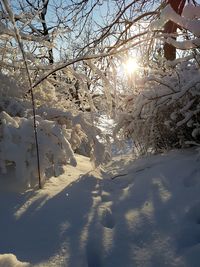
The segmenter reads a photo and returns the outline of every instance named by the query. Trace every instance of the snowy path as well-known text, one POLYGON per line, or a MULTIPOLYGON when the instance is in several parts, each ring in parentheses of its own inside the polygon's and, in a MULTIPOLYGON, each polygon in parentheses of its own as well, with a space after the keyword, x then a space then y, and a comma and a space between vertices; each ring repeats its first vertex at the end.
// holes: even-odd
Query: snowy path
MULTIPOLYGON (((117 158, 105 167, 103 172, 90 172, 92 168, 88 159, 79 156, 77 168, 68 167, 66 174, 50 180, 40 192, 28 192, 23 195, 12 193, 0 193, 0 254, 14 253, 21 262, 30 262, 33 267, 51 266, 60 267, 170 267, 200 267, 200 169, 197 155, 192 151, 181 151, 155 156, 134 161, 129 157, 117 158)), ((6 260, 11 262, 11 256, 0 256, 0 266, 15 266, 13 260, 11 265, 5 265, 6 260)))

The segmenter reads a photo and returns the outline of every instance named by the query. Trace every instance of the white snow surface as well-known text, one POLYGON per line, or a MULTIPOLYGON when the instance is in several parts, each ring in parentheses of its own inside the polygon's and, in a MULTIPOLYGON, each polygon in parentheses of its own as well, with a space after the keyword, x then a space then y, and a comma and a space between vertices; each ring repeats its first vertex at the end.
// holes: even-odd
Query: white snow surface
MULTIPOLYGON (((8 182, 9 178, 15 179, 17 183, 26 188, 29 186, 34 186, 36 182, 36 153, 32 119, 21 118, 17 117, 13 118, 3 110, 0 114, 0 173, 4 174, 4 180, 8 182), (9 172, 10 167, 15 175, 13 178, 8 172, 9 172)), ((62 169, 62 165, 69 163, 74 166, 76 166, 76 160, 70 144, 69 144, 65 130, 57 125, 55 122, 42 119, 40 116, 36 116, 37 129, 38 135, 38 141, 40 149, 40 170, 42 182, 44 182, 49 171, 49 174, 57 173, 59 168, 62 169)))
POLYGON ((42 190, 36 191, 30 190, 23 193, 6 192, 4 188, 0 188, 0 267, 15 266, 26 266, 27 262, 34 267, 52 266, 59 267, 165 267, 200 267, 200 172, 199 155, 194 149, 174 151, 160 155, 150 156, 135 160, 130 156, 116 157, 108 164, 101 169, 93 169, 88 157, 76 156, 77 162, 77 167, 67 166, 63 175, 49 179, 42 190))
POLYGON ((25 262, 21 262, 18 260, 17 259, 15 255, 11 254, 1 254, 0 257, 0 265, 4 267, 26 267, 30 266, 30 264, 25 262))

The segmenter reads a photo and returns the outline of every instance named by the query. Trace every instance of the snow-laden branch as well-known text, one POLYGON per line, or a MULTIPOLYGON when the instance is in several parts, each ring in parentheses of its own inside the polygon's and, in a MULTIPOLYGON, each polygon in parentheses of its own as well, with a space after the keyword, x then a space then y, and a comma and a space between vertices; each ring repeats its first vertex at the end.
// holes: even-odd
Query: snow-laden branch
POLYGON ((165 24, 169 21, 172 21, 181 27, 188 30, 196 36, 199 37, 200 35, 200 21, 194 18, 199 18, 200 16, 200 9, 199 7, 195 7, 191 5, 187 5, 184 9, 183 12, 183 16, 180 16, 180 15, 176 13, 170 5, 167 5, 162 11, 160 15, 160 19, 152 23, 151 24, 151 29, 154 30, 158 30, 163 28, 165 24), (186 17, 184 17, 185 14, 186 17))
POLYGON ((200 18, 200 6, 195 6, 191 4, 189 4, 185 6, 182 13, 182 16, 186 18, 191 20, 200 18))
MULTIPOLYGON (((47 72, 41 77, 33 84, 33 88, 35 88, 37 86, 47 78, 58 71, 63 69, 67 67, 76 63, 100 58, 104 58, 118 54, 123 53, 127 51, 131 48, 135 47, 144 42, 144 40, 140 40, 136 42, 128 45, 119 49, 117 48, 115 48, 111 51, 102 53, 94 54, 86 54, 82 56, 78 57, 74 59, 69 60, 66 62, 56 65, 52 66, 51 70, 47 72)), ((145 39, 145 41, 152 39, 150 36, 149 38, 145 39)))
POLYGON ((153 76, 151 76, 147 78, 146 81, 153 81, 158 83, 168 88, 173 92, 176 92, 173 87, 166 83, 161 79, 157 77, 153 76))
MULTIPOLYGON (((21 37, 21 39, 28 41, 41 42, 43 42, 47 40, 47 39, 46 35, 45 37, 39 37, 32 35, 24 34, 24 33, 20 31, 19 33, 21 37)), ((10 29, 6 26, 0 21, 0 35, 6 35, 12 37, 16 38, 15 37, 15 31, 11 29, 10 29)))
POLYGON ((200 46, 200 38, 197 38, 192 40, 180 41, 176 41, 175 39, 168 37, 166 40, 167 43, 172 45, 177 48, 181 50, 185 50, 192 49, 196 48, 200 46))

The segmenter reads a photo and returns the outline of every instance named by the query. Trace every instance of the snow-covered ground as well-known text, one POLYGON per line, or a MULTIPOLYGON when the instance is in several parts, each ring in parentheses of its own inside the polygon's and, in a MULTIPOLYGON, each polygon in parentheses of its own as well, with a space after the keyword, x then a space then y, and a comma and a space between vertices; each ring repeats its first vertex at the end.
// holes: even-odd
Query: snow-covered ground
POLYGON ((40 191, 28 191, 22 194, 6 191, 0 188, 0 267, 26 266, 43 267, 47 266, 64 267, 150 267, 200 267, 200 167, 198 155, 194 150, 180 150, 161 155, 157 155, 136 160, 128 156, 119 156, 102 169, 93 170, 88 158, 77 155, 78 167, 66 166, 66 173, 56 178, 51 178, 40 191))

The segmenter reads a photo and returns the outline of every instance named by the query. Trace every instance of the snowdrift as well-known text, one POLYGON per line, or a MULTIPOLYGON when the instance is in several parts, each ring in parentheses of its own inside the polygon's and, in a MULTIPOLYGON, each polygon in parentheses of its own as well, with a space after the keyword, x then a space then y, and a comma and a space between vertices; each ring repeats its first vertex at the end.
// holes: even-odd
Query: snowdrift
POLYGON ((135 160, 129 156, 119 157, 104 167, 104 171, 95 170, 91 172, 92 168, 88 158, 78 156, 78 167, 68 166, 66 173, 56 178, 52 178, 45 184, 44 189, 37 192, 29 191, 22 195, 10 193, 8 194, 0 193, 0 212, 4 215, 0 221, 1 236, 0 243, 0 254, 13 253, 23 262, 28 262, 35 267, 49 267, 53 266, 70 267, 78 266, 85 267, 176 267, 200 267, 200 203, 199 199, 200 187, 200 179, 199 156, 195 150, 180 150, 165 154, 148 157, 135 160))

